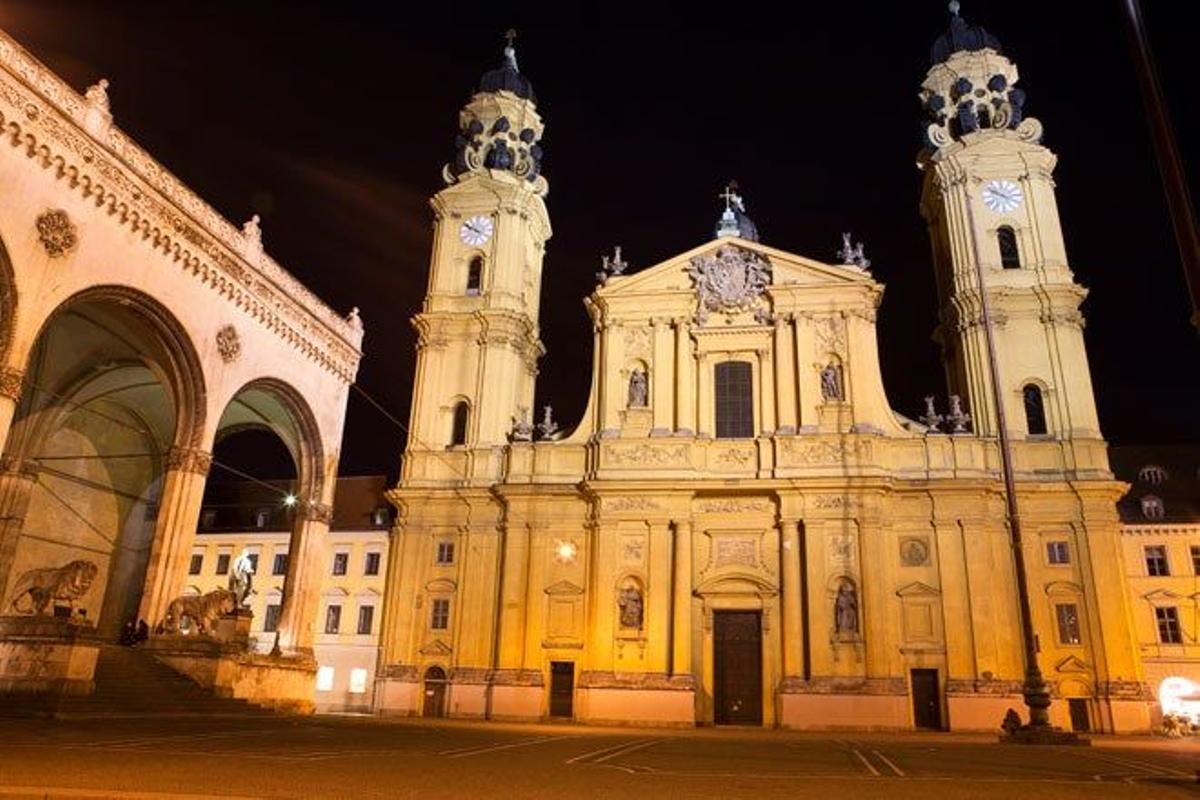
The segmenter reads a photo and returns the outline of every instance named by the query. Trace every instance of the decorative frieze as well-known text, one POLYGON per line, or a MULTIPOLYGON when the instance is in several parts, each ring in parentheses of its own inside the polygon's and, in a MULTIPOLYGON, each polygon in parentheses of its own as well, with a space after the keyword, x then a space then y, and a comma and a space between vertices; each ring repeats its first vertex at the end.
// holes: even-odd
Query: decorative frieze
POLYGON ((212 460, 212 454, 201 450, 173 447, 168 452, 166 462, 166 469, 206 476, 211 468, 212 460))
POLYGON ((885 678, 843 677, 814 677, 808 680, 798 677, 787 677, 780 683, 780 692, 784 694, 846 694, 869 695, 893 695, 902 696, 907 695, 908 689, 905 680, 899 677, 885 678))
POLYGON ((662 445, 642 444, 630 445, 612 444, 605 447, 608 462, 615 466, 676 467, 688 467, 688 445, 662 445))
POLYGON ((759 498, 723 498, 699 501, 695 507, 697 511, 705 513, 761 513, 774 511, 774 504, 767 500, 759 498))
POLYGON ((584 671, 579 675, 578 688, 650 690, 669 690, 692 691, 696 688, 694 676, 688 675, 670 675, 663 673, 639 672, 584 671))
POLYGON ((951 678, 946 681, 946 695, 960 695, 979 694, 993 696, 1021 696, 1023 689, 1022 681, 1012 680, 1003 680, 990 677, 985 677, 978 679, 957 679, 951 678))
POLYGON ((1098 683, 1097 692, 1098 697, 1119 700, 1144 701, 1154 701, 1154 695, 1148 684, 1136 681, 1106 681, 1098 683))
POLYGON ((604 509, 610 511, 634 511, 659 510, 663 507, 652 498, 636 496, 620 496, 622 497, 605 498, 603 502, 604 509))
POLYGON ((872 454, 871 442, 867 440, 821 439, 823 440, 789 439, 780 440, 781 463, 790 466, 808 466, 841 465, 847 462, 857 463, 870 461, 872 454))

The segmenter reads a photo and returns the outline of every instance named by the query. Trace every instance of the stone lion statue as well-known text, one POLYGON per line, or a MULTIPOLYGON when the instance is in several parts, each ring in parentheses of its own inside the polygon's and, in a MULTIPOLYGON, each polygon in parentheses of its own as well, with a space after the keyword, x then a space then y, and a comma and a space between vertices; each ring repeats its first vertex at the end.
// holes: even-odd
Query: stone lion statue
POLYGON ((9 608, 17 613, 39 615, 53 610, 54 602, 65 601, 74 615, 76 601, 88 592, 98 572, 97 564, 84 560, 74 560, 63 566, 55 568, 37 568, 22 573, 16 582, 9 608))
POLYGON ((237 606, 237 600, 234 593, 226 589, 217 589, 200 596, 181 596, 174 599, 169 605, 162 624, 163 631, 169 634, 180 633, 183 619, 187 618, 197 634, 206 634, 212 631, 215 621, 222 616, 233 612, 237 606))

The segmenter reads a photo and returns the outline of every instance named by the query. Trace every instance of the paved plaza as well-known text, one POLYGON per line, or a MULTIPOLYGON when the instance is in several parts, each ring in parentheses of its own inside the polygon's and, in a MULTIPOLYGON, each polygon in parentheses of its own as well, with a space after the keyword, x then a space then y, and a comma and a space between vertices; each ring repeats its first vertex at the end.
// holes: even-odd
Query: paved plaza
POLYGON ((521 725, 356 718, 129 717, 58 720, 3 720, 0 724, 0 797, 58 798, 261 797, 446 798, 635 798, 715 800, 812 797, 961 798, 1125 798, 1200 797, 1196 774, 1200 761, 1200 742, 1098 737, 1091 748, 1032 748, 998 744, 989 737, 946 734, 800 734, 772 731, 727 729, 672 731, 649 729, 604 729, 567 725, 521 725))

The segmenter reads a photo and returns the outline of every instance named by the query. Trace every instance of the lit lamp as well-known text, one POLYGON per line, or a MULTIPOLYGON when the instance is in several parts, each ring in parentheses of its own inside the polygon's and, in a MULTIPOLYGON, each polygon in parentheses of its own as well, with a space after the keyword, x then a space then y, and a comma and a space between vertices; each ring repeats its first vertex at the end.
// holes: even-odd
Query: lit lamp
POLYGON ((569 564, 574 562, 577 556, 578 550, 577 545, 572 541, 561 540, 556 543, 555 552, 555 557, 558 562, 565 564, 569 564))
POLYGON ((284 505, 290 508, 295 506, 297 502, 297 495, 290 493, 284 497, 283 502, 284 505))

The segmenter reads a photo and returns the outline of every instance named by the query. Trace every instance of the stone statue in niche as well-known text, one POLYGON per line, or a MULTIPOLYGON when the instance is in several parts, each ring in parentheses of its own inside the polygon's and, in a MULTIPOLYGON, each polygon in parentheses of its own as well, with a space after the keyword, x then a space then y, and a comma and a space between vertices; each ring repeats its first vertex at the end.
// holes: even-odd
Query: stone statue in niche
POLYGON ((628 408, 645 408, 648 404, 648 382, 646 373, 639 369, 635 369, 630 375, 628 391, 628 408))
POLYGON ((622 628, 641 630, 643 622, 643 597, 640 589, 635 586, 627 586, 621 590, 618 600, 618 605, 620 613, 620 624, 622 628))
POLYGON ((820 379, 823 402, 839 402, 844 400, 844 394, 841 377, 841 369, 837 364, 832 362, 821 370, 820 379))
POLYGON ((839 587, 835 600, 835 631, 839 634, 857 634, 859 630, 858 611, 858 601, 856 592, 852 584, 844 580, 839 587))
POLYGON ((248 549, 244 548, 231 566, 228 582, 228 589, 235 597, 237 609, 247 605, 247 600, 252 588, 252 580, 254 573, 254 565, 248 549))

